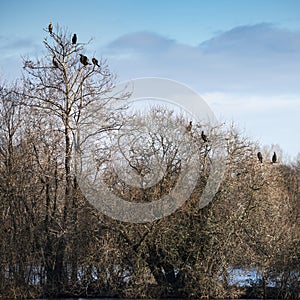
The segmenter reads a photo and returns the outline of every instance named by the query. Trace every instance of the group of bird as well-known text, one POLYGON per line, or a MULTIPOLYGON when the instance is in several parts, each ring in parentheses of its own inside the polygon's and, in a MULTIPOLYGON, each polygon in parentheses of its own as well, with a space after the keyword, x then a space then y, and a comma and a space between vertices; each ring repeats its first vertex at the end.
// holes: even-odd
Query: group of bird
MULTIPOLYGON (((201 132, 201 137, 202 139, 205 143, 208 142, 208 138, 207 135, 204 134, 204 131, 201 132)), ((272 158, 272 160, 271 160, 273 164, 277 163, 277 156, 276 152, 274 152, 272 158)), ((261 152, 258 152, 257 155, 258 159, 260 163, 263 163, 263 157, 261 152)), ((190 121, 188 125, 186 127, 187 132, 190 132, 192 128, 192 121, 190 121)))
MULTIPOLYGON (((272 158, 272 160, 271 160, 273 164, 277 163, 277 156, 276 152, 274 152, 272 158)), ((258 152, 257 154, 258 160, 261 162, 259 163, 263 163, 263 157, 261 152, 258 152)))
MULTIPOLYGON (((85 66, 90 65, 88 57, 82 54, 80 54, 80 62, 85 66)), ((205 143, 209 141, 206 134, 205 136, 204 131, 201 132, 201 137, 202 139, 205 143)), ((263 157, 261 152, 258 152, 257 154, 258 160, 261 162, 259 163, 263 163, 263 157)), ((76 45, 77 41, 77 37, 76 33, 74 33, 72 39, 72 44, 75 45, 76 45)), ((50 34, 51 36, 53 32, 53 26, 51 22, 50 23, 48 27, 48 30, 50 34)), ((93 57, 92 60, 93 65, 96 66, 100 67, 97 59, 93 57)), ((274 153, 272 157, 272 163, 276 163, 277 161, 277 156, 275 152, 274 153)), ((186 128, 187 131, 190 132, 192 128, 192 121, 190 121, 188 126, 186 128)), ((53 64, 57 69, 58 67, 58 63, 54 57, 53 58, 53 64)))
MULTIPOLYGON (((91 63, 89 61, 88 57, 82 54, 80 54, 80 61, 84 66, 91 65, 91 63)), ((72 45, 76 45, 77 41, 77 37, 76 33, 74 33, 72 39, 72 45)), ((52 22, 50 22, 48 28, 48 30, 51 36, 53 33, 53 27, 52 22)), ((99 63, 97 59, 93 57, 92 60, 93 65, 96 66, 100 67, 99 63)), ((52 60, 54 67, 58 68, 58 66, 59 66, 57 61, 53 56, 53 60, 52 60)))
MULTIPOLYGON (((201 133, 201 137, 202 139, 205 143, 209 141, 208 140, 207 134, 206 136, 203 130, 201 133)), ((188 126, 186 128, 187 132, 190 132, 192 128, 192 121, 190 121, 188 126)))

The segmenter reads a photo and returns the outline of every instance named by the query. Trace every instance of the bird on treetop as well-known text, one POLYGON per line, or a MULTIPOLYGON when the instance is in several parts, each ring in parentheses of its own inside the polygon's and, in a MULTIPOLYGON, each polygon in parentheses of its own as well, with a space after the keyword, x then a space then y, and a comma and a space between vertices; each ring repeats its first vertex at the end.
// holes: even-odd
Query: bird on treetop
POLYGON ((88 59, 87 56, 80 54, 80 62, 85 66, 89 64, 90 64, 88 59))
POLYGON ((277 156, 275 151, 272 157, 272 163, 276 163, 277 161, 277 156))
POLYGON ((72 43, 74 46, 77 42, 77 36, 75 32, 72 38, 72 43))
POLYGON ((190 132, 192 127, 192 121, 190 121, 188 126, 186 128, 187 131, 190 132))
POLYGON ((202 131, 201 134, 201 138, 202 138, 204 142, 208 142, 208 138, 207 137, 204 133, 204 131, 202 131))
POLYGON ((52 22, 50 22, 48 28, 49 33, 52 34, 53 28, 52 22))
POLYGON ((55 57, 53 57, 52 62, 55 68, 56 68, 60 67, 58 65, 57 59, 56 61, 55 57))
POLYGON ((100 67, 99 63, 98 65, 98 60, 96 58, 92 58, 92 63, 96 66, 100 67))
POLYGON ((263 161, 263 157, 261 152, 258 152, 257 155, 258 159, 260 162, 261 164, 263 161))

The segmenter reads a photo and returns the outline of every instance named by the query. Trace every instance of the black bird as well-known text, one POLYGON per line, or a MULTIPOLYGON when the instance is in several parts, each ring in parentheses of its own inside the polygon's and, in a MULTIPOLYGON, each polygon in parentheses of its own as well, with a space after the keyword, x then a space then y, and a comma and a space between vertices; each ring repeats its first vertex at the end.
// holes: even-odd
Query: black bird
POLYGON ((52 22, 50 22, 48 28, 49 33, 52 34, 53 28, 52 22))
POLYGON ((72 43, 74 46, 77 42, 77 36, 75 32, 72 38, 72 43))
POLYGON ((258 159, 260 162, 261 164, 263 161, 263 157, 260 151, 259 153, 258 151, 257 155, 258 159))
POLYGON ((208 142, 208 138, 207 137, 204 133, 204 131, 202 131, 201 134, 201 138, 202 138, 204 142, 208 142))
POLYGON ((277 162, 277 156, 275 151, 272 157, 272 162, 275 163, 277 162))
POLYGON ((192 128, 192 121, 190 121, 188 126, 186 128, 187 131, 190 132, 192 128))
POLYGON ((89 64, 90 64, 88 59, 87 56, 85 56, 81 54, 80 55, 80 62, 85 66, 89 64))
POLYGON ((98 65, 98 60, 96 58, 92 58, 92 63, 97 66, 100 67, 99 63, 98 65))
POLYGON ((57 60, 55 58, 54 56, 52 61, 55 68, 58 68, 59 66, 57 60))

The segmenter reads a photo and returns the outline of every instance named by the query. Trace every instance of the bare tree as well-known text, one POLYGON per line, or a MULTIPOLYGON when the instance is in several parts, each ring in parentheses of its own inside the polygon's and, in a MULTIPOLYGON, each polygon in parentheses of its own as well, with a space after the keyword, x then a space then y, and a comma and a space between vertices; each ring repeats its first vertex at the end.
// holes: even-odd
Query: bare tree
MULTIPOLYGON (((62 218, 60 226, 61 230, 53 272, 53 278, 48 274, 48 280, 53 287, 57 288, 67 282, 66 273, 66 266, 64 266, 64 258, 67 242, 68 222, 73 221, 72 230, 76 231, 77 209, 76 196, 78 188, 77 180, 74 174, 74 139, 76 131, 82 122, 86 122, 84 113, 91 106, 104 116, 99 128, 114 129, 117 125, 116 112, 111 110, 110 104, 115 98, 106 95, 114 86, 114 76, 109 70, 105 61, 101 60, 95 65, 83 63, 82 59, 86 44, 80 42, 73 44, 71 34, 57 26, 48 37, 44 38, 44 45, 46 49, 46 55, 34 61, 28 59, 24 60, 24 68, 26 72, 23 79, 24 87, 22 94, 23 98, 23 104, 35 109, 35 113, 44 115, 46 119, 44 126, 49 129, 46 141, 57 135, 63 135, 64 153, 63 157, 65 186, 62 218)), ((77 275, 76 258, 75 256, 73 267, 73 279, 76 280, 77 275)))

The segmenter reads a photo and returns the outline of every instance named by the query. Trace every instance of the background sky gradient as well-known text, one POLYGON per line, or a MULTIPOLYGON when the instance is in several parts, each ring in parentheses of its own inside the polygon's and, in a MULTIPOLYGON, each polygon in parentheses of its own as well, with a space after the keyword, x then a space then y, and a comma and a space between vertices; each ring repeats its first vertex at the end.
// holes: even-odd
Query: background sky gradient
POLYGON ((36 1, 9 0, 1 1, 0 22, 0 80, 12 80, 19 76, 22 69, 21 56, 40 56, 44 54, 42 40, 48 34, 42 29, 47 27, 50 21, 77 33, 79 42, 85 42, 93 38, 87 54, 105 57, 120 81, 142 77, 164 77, 182 82, 198 92, 208 103, 221 120, 236 121, 246 134, 263 145, 278 145, 284 150, 284 159, 294 158, 300 151, 300 0, 278 0, 174 1, 169 0, 161 1, 114 0, 110 1, 96 0, 76 1, 42 0, 36 1))

